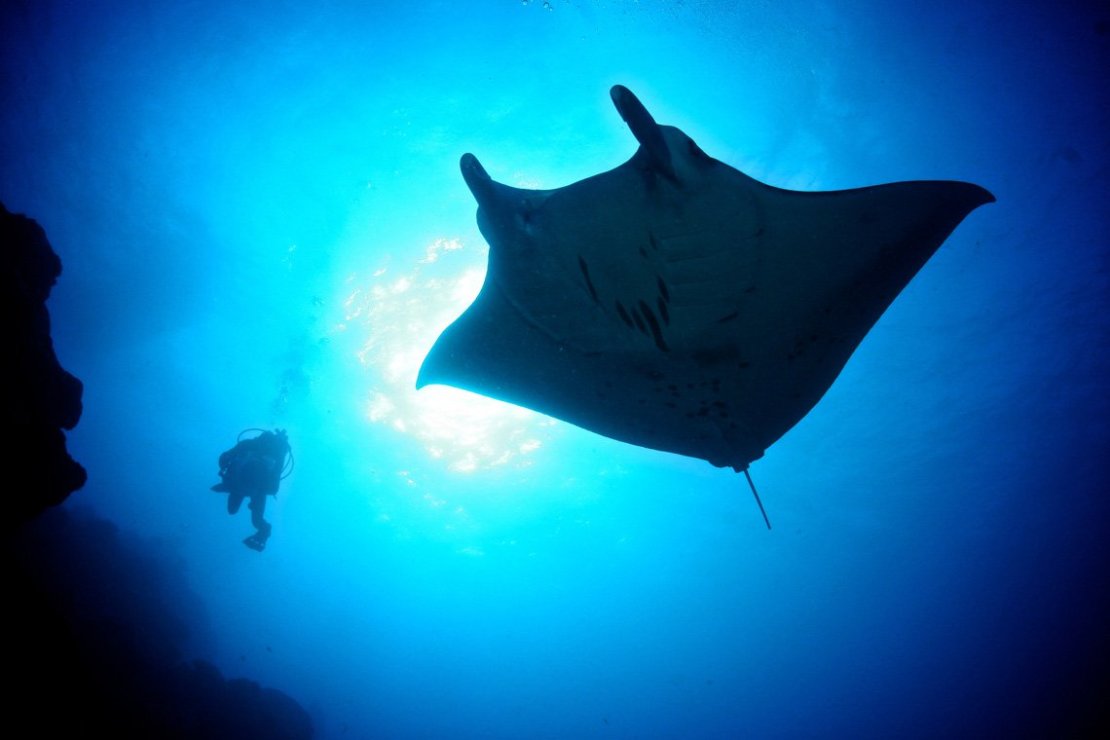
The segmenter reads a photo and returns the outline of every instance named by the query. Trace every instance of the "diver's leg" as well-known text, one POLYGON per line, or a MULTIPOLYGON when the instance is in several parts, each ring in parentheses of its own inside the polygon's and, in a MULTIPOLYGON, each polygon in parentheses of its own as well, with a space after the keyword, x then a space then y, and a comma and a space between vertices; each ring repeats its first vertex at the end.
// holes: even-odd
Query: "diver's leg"
POLYGON ((244 495, 240 493, 231 493, 228 498, 227 505, 228 513, 233 515, 237 513, 240 508, 244 498, 244 495))
POLYGON ((264 543, 271 534, 272 527, 264 518, 264 512, 266 504, 266 495, 260 495, 252 496, 249 506, 252 513, 252 523, 258 531, 256 537, 264 543))
POLYGON ((265 504, 265 495, 252 497, 250 507, 252 514, 252 524, 258 529, 255 533, 243 540, 244 544, 251 549, 261 552, 265 547, 272 528, 270 524, 266 522, 263 516, 265 504))

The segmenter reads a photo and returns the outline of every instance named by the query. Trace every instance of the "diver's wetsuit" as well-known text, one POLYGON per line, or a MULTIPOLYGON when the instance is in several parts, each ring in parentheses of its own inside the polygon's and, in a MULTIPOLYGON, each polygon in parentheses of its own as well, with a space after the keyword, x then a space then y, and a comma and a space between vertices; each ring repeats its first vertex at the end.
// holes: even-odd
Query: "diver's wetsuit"
POLYGON ((229 514, 238 513, 244 499, 249 498, 252 524, 257 531, 243 541, 245 545, 258 551, 263 550, 273 528, 264 518, 267 495, 276 495, 289 446, 284 430, 276 432, 264 432, 253 438, 239 441, 235 447, 221 454, 219 461, 222 481, 211 489, 229 494, 227 505, 229 514))

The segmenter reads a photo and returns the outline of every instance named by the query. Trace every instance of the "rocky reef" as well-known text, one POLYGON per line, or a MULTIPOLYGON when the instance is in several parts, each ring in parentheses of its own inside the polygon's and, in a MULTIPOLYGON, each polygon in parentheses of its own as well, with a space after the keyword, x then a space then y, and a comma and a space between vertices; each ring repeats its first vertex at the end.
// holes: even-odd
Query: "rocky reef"
POLYGON ((64 431, 75 427, 82 413, 82 383, 60 365, 52 343, 50 317, 45 304, 63 267, 41 228, 33 219, 11 213, 0 203, 0 258, 3 262, 2 313, 6 324, 4 356, 6 369, 3 385, 6 440, 4 445, 5 471, 22 473, 11 478, 3 510, 3 530, 8 532, 47 508, 59 504, 86 482, 86 470, 68 454, 64 431))

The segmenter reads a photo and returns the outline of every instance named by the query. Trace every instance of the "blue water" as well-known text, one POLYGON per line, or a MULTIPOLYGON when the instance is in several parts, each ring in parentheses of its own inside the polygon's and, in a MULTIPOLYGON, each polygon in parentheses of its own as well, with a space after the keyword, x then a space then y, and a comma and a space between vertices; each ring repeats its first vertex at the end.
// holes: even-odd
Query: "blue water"
POLYGON ((288 693, 310 711, 318 738, 824 738, 1071 737, 1093 722, 1110 692, 1110 532, 1106 494, 1110 425, 1110 13, 1105 3, 929 2, 677 2, 577 0, 407 3, 41 2, 4 5, 0 123, 0 201, 42 223, 65 268, 49 302, 58 359, 85 383, 85 413, 67 441, 90 479, 64 506, 76 515, 107 520, 181 575, 174 592, 189 630, 181 654, 288 693), (680 126, 709 154, 780 188, 839 189, 907 179, 960 179, 986 186, 999 200, 972 213, 887 311, 820 404, 751 468, 775 528, 768 533, 741 476, 697 460, 633 447, 500 403, 446 388, 413 389, 417 366, 438 333, 467 306, 479 287, 487 253, 457 159, 473 151, 495 179, 523 187, 554 188, 620 165, 637 146, 607 96, 614 83, 628 85, 661 122, 680 126), (218 456, 245 427, 288 428, 297 465, 268 511, 275 532, 264 554, 243 548, 250 515, 227 516, 224 497, 212 492, 218 456))

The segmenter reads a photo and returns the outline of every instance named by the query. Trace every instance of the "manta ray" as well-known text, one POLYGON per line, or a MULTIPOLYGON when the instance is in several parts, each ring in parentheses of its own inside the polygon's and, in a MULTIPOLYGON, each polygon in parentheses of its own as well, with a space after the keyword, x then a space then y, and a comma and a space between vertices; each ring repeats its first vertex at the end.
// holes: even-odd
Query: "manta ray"
MULTIPOLYGON (((474 303, 440 335, 421 365, 416 385, 446 384, 519 405, 623 442, 697 458, 750 475, 747 467, 815 407, 878 318, 969 212, 995 199, 984 187, 960 181, 907 181, 839 191, 801 192, 769 186, 707 155, 679 128, 658 124, 628 88, 618 85, 610 90, 614 105, 640 145, 632 158, 614 169, 554 190, 519 189, 494 181, 472 153, 461 156, 462 175, 478 204, 477 223, 490 247, 485 281, 474 303)), ((752 485, 768 528, 771 524, 752 485)))

